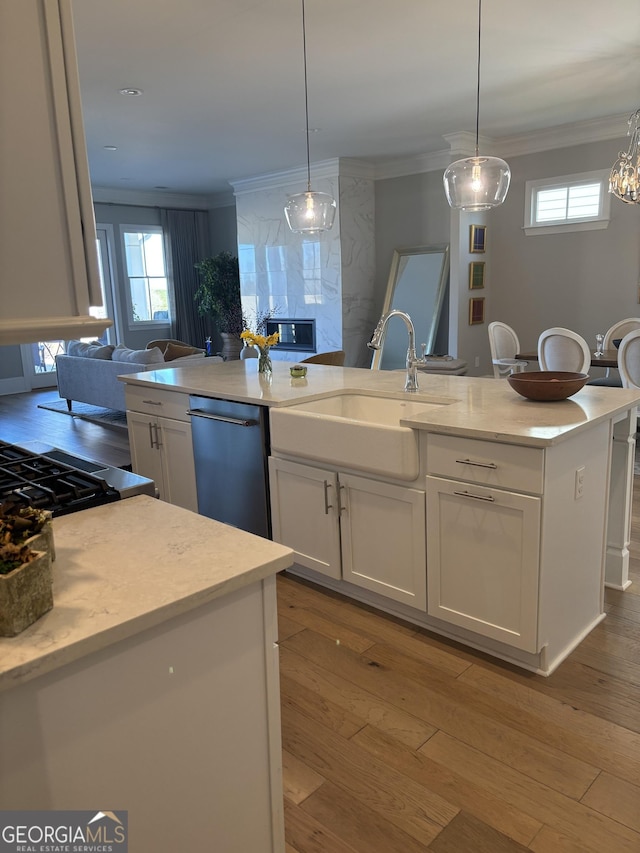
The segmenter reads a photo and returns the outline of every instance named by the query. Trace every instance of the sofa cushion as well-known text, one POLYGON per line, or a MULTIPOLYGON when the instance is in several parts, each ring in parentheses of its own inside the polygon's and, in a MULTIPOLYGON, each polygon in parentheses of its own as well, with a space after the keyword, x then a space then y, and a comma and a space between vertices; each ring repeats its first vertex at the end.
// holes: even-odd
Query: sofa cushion
POLYGON ((112 345, 101 345, 98 341, 86 342, 78 340, 72 340, 67 343, 66 354, 71 356, 82 357, 95 358, 107 360, 111 359, 115 347, 112 345))
POLYGON ((196 355, 200 356, 204 356, 204 351, 198 348, 186 345, 177 345, 169 341, 163 351, 165 363, 171 361, 177 358, 196 355))
POLYGON ((133 350, 121 345, 117 345, 113 351, 112 360, 117 362, 142 364, 145 365, 158 363, 162 363, 164 360, 162 352, 159 348, 155 348, 140 350, 133 350))

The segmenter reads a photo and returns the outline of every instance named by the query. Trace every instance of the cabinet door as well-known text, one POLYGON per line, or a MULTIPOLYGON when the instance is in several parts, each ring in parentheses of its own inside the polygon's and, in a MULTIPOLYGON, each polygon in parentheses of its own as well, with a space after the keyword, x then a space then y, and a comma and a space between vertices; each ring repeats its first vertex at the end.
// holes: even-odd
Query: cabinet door
POLYGON ((539 652, 537 639, 540 516, 541 498, 428 476, 427 482, 428 615, 529 652, 539 652))
POLYGON ((168 502, 196 512, 198 511, 194 461, 190 423, 166 418, 158 418, 160 451, 162 462, 164 493, 161 497, 168 502))
POLYGON ((336 579, 341 578, 338 514, 337 476, 334 472, 270 457, 269 462, 273 539, 293 549, 296 553, 296 563, 336 579))
POLYGON ((340 474, 342 555, 343 559, 343 579, 420 610, 426 609, 425 492, 371 480, 351 475, 340 474))
POLYGON ((156 445, 159 430, 156 419, 133 411, 127 411, 127 421, 132 463, 132 468, 134 472, 154 480, 160 498, 165 500, 165 493, 164 478, 161 455, 156 445))
POLYGON ((2 84, 2 133, 0 137, 0 173, 2 177, 3 208, 0 214, 0 345, 100 334, 111 322, 89 317, 89 306, 102 304, 97 258, 95 225, 82 120, 70 0, 23 0, 0 4, 0 80, 2 84))

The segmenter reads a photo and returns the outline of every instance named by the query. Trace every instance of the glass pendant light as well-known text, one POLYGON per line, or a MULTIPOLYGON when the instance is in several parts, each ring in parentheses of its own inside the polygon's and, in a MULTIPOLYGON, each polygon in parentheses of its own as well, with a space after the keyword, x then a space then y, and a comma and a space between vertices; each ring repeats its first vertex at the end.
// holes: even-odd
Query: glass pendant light
POLYGON ((307 185, 307 192, 291 195, 285 207, 285 216, 292 233, 313 234, 331 229, 334 221, 336 209, 336 202, 330 194, 312 191, 310 177, 309 124, 307 70, 305 8, 305 0, 301 0, 302 4, 302 23, 304 74, 305 107, 306 127, 307 185))
POLYGON ((455 209, 474 211, 488 210, 503 203, 508 192, 511 175, 509 166, 505 161, 499 158, 479 155, 479 113, 480 79, 481 28, 482 0, 478 0, 478 42, 477 65, 476 120, 475 156, 456 161, 449 166, 445 172, 443 178, 445 193, 450 206, 455 209))
POLYGON ((628 134, 631 138, 628 151, 619 153, 618 158, 611 171, 609 181, 609 191, 616 197, 625 203, 634 204, 640 204, 640 108, 628 119, 628 134))

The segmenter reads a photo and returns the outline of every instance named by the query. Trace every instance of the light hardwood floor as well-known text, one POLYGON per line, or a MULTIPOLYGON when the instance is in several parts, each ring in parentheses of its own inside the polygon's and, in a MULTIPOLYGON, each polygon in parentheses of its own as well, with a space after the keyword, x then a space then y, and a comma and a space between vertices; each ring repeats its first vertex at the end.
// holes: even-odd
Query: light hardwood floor
POLYGON ((607 618, 549 678, 538 677, 464 648, 286 575, 278 579, 287 853, 514 853, 526 850, 547 853, 640 853, 640 487, 636 487, 632 553, 632 586, 624 593, 606 590, 607 618))
MULTIPOLYGON (((517 853, 640 853, 640 479, 636 478, 632 547, 632 586, 624 593, 606 591, 607 618, 547 680, 511 667, 285 575, 278 578, 287 853, 517 853)), ((67 450, 118 465, 128 462, 127 434, 38 409, 36 404, 56 391, 0 397, 0 440, 43 438, 67 450)))

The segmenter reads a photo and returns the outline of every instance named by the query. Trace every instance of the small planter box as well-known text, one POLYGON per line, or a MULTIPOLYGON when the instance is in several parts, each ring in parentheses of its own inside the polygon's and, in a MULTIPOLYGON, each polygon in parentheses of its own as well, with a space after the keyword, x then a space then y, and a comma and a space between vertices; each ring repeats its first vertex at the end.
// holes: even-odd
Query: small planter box
POLYGON ((49 551, 38 551, 36 557, 30 562, 22 565, 5 575, 0 575, 0 636, 7 637, 15 636, 27 628, 53 607, 51 556, 49 551))
POLYGON ((48 551, 51 557, 51 562, 55 561, 55 548, 53 534, 53 527, 51 521, 47 521, 44 525, 39 533, 26 540, 25 544, 33 551, 48 551))

